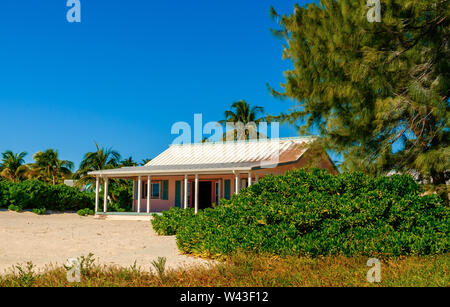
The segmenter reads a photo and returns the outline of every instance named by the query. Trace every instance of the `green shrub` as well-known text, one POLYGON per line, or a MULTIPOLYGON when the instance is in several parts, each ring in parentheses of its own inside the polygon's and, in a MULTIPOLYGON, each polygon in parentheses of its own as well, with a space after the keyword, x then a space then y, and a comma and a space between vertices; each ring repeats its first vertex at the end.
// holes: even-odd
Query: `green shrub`
POLYGON ((186 217, 194 215, 194 210, 191 208, 185 209, 171 208, 170 210, 162 212, 162 214, 153 214, 152 225, 154 230, 160 235, 172 235, 176 234, 177 228, 181 223, 181 220, 186 217))
POLYGON ((422 191, 419 185, 408 175, 374 178, 358 173, 346 173, 334 176, 322 170, 293 170, 282 176, 266 176, 230 200, 221 200, 222 205, 215 208, 202 210, 195 216, 172 212, 154 220, 154 227, 159 234, 167 230, 176 231, 178 248, 183 252, 202 255, 215 256, 230 254, 239 250, 282 255, 343 255, 386 256, 442 254, 449 252, 449 207, 445 206, 437 195, 421 196, 422 191))
POLYGON ((81 209, 77 211, 77 214, 81 216, 93 215, 95 214, 94 210, 87 208, 83 208, 85 209, 81 209))
POLYGON ((13 183, 9 181, 5 180, 4 180, 0 178, 0 208, 6 208, 10 205, 9 198, 9 189, 10 187, 13 183))
POLYGON ((60 211, 76 211, 85 208, 94 208, 95 198, 95 193, 81 192, 76 188, 63 185, 52 185, 36 180, 26 180, 26 181, 15 183, 4 181, 0 181, 0 206, 25 209, 39 209, 44 207, 49 210, 60 211))
POLYGON ((43 215, 46 214, 46 210, 47 212, 46 208, 42 207, 40 208, 36 208, 32 209, 32 212, 39 215, 43 215))
POLYGON ((11 205, 8 206, 8 210, 14 211, 16 212, 20 212, 24 209, 19 206, 11 204, 11 205))

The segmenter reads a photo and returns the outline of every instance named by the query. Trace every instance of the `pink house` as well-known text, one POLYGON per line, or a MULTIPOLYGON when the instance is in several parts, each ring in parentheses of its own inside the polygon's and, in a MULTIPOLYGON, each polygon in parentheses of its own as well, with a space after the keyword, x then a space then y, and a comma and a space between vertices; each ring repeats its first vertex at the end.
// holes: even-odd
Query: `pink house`
POLYGON ((107 196, 108 190, 108 180, 112 178, 131 179, 134 183, 134 190, 132 203, 133 211, 132 215, 148 215, 152 212, 160 212, 175 207, 185 208, 189 207, 194 208, 196 212, 201 209, 211 207, 213 203, 220 204, 220 198, 230 199, 231 195, 256 182, 267 174, 280 175, 291 169, 309 166, 314 159, 315 167, 327 169, 332 173, 338 173, 336 168, 325 151, 310 150, 310 146, 315 139, 314 137, 297 137, 293 138, 270 139, 213 143, 202 143, 178 145, 172 145, 165 151, 144 166, 104 170, 91 172, 90 175, 96 177, 96 212, 98 216, 105 215, 107 206, 107 198, 105 197, 103 212, 98 212, 99 202, 99 181, 103 178, 105 185, 103 191, 107 196))

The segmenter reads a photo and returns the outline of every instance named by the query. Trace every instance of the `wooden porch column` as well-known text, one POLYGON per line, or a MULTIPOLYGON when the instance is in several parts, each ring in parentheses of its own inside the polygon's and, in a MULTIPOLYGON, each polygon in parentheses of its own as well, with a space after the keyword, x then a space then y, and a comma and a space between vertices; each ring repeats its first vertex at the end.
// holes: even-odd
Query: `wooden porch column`
POLYGON ((250 171, 248 174, 248 186, 251 186, 252 184, 252 175, 250 171))
POLYGON ((184 209, 187 209, 188 207, 188 175, 185 175, 184 180, 184 209))
POLYGON ((142 180, 141 176, 138 176, 138 197, 137 201, 138 199, 137 208, 137 212, 140 213, 141 206, 142 186, 142 180))
POLYGON ((235 172, 235 194, 238 194, 239 192, 239 173, 237 172, 235 172))
POLYGON ((109 179, 107 178, 105 178, 104 185, 104 199, 103 212, 106 213, 107 211, 108 195, 108 187, 109 179))
POLYGON ((147 181, 147 213, 150 213, 151 207, 151 176, 148 176, 147 181))
POLYGON ((99 203, 99 177, 96 177, 96 181, 95 194, 95 215, 98 211, 99 203))
POLYGON ((195 174, 195 214, 199 213, 198 212, 198 200, 199 181, 198 174, 195 174))

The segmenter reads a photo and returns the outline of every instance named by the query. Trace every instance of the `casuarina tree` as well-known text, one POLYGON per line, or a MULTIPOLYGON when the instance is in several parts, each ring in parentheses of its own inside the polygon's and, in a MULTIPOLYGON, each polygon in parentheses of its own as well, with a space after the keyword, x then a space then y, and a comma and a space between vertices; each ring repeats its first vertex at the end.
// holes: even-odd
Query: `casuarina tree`
POLYGON ((366 0, 323 0, 319 3, 301 7, 296 5, 293 14, 281 16, 272 8, 271 14, 279 23, 279 27, 272 32, 288 41, 284 49, 284 58, 294 63, 292 69, 285 72, 286 79, 281 90, 271 89, 274 95, 295 100, 295 107, 277 118, 296 125, 302 134, 317 128, 323 136, 324 144, 343 155, 344 161, 341 167, 345 170, 360 170, 373 174, 382 174, 394 171, 415 173, 448 200, 446 181, 450 178, 450 153, 449 106, 450 62, 449 40, 450 36, 450 15, 449 0, 381 0, 381 22, 374 22, 373 18, 368 18, 369 7, 366 0))

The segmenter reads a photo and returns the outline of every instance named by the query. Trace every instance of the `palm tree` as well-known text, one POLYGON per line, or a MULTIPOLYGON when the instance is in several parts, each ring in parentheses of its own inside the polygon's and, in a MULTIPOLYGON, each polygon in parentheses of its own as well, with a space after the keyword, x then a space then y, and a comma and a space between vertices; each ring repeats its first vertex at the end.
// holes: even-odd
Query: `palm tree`
POLYGON ((48 149, 43 152, 38 152, 34 154, 33 158, 35 162, 32 166, 35 171, 39 174, 44 181, 51 181, 53 185, 56 185, 58 179, 66 178, 71 175, 74 166, 73 162, 66 160, 60 160, 58 156, 58 152, 53 149, 48 149))
POLYGON ((14 154, 12 151, 9 150, 2 153, 2 162, 0 165, 0 174, 1 176, 10 180, 13 182, 17 182, 19 180, 24 180, 29 170, 28 166, 23 164, 25 164, 24 158, 27 154, 26 152, 22 152, 14 154))
POLYGON ((140 164, 142 166, 144 166, 153 159, 149 158, 145 158, 147 159, 143 159, 140 164))
POLYGON ((111 148, 100 148, 96 142, 96 151, 86 153, 81 163, 79 170, 75 174, 74 178, 78 179, 77 184, 78 186, 91 185, 95 182, 94 178, 88 175, 89 172, 99 170, 109 169, 119 167, 121 159, 121 155, 116 151, 111 148))
POLYGON ((137 162, 135 162, 131 156, 130 157, 126 159, 121 161, 120 164, 123 167, 130 167, 137 166, 137 162))
POLYGON ((265 117, 258 117, 259 115, 264 113, 264 108, 259 106, 255 106, 251 107, 245 100, 239 100, 241 101, 234 102, 231 106, 231 110, 224 111, 225 119, 218 122, 223 124, 229 122, 241 125, 237 127, 231 131, 227 131, 224 136, 227 140, 231 139, 236 140, 248 140, 252 138, 252 135, 258 137, 258 133, 255 126, 249 124, 255 123, 255 125, 260 122, 265 120, 265 117))

